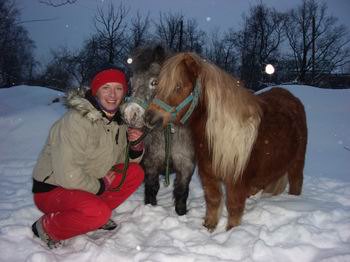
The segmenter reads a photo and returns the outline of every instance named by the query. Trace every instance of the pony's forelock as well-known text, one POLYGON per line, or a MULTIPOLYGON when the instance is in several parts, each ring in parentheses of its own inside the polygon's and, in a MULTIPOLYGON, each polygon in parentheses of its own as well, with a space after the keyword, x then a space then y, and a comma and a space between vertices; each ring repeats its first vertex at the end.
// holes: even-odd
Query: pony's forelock
POLYGON ((180 53, 180 54, 173 56, 166 60, 164 64, 162 66, 159 76, 159 84, 157 90, 157 94, 164 99, 168 98, 178 85, 182 85, 181 71, 184 54, 180 53))

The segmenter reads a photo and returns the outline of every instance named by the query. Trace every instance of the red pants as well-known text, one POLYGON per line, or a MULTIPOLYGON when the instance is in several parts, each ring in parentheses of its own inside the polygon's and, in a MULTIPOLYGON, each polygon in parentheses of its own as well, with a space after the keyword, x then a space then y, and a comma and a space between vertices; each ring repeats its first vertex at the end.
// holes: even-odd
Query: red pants
MULTIPOLYGON (((112 211, 126 200, 141 184, 144 178, 144 172, 140 165, 134 163, 130 163, 127 172, 126 178, 119 192, 111 191, 106 191, 100 195, 96 195, 85 191, 77 190, 71 190, 60 187, 58 187, 51 191, 43 193, 34 193, 34 201, 36 205, 44 214, 42 218, 43 226, 46 233, 54 240, 63 240, 98 229, 106 223, 111 216, 112 211)), ((112 184, 112 188, 116 188, 121 180, 122 174, 116 176, 112 184)), ((123 164, 120 164, 120 168, 123 169, 123 164)))

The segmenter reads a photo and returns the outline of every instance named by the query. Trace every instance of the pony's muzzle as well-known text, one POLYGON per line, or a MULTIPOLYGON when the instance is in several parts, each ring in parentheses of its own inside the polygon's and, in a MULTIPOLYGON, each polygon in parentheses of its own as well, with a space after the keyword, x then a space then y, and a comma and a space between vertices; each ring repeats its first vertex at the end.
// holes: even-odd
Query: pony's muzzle
POLYGON ((145 110, 140 106, 135 103, 132 103, 128 104, 124 107, 122 112, 122 116, 127 125, 131 127, 138 128, 142 128, 144 125, 144 114, 145 110))
POLYGON ((152 110, 147 110, 145 114, 144 120, 145 122, 145 126, 150 129, 152 129, 156 126, 158 126, 162 125, 163 121, 163 119, 161 115, 157 112, 152 110))

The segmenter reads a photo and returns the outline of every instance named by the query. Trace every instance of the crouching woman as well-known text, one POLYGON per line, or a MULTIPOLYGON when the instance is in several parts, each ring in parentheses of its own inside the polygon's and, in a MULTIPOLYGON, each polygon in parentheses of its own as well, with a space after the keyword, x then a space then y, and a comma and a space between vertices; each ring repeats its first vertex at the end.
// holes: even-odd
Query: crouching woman
POLYGON ((127 83, 125 74, 121 69, 110 68, 97 73, 90 84, 90 88, 84 95, 78 92, 68 94, 67 101, 68 111, 52 126, 46 143, 33 170, 33 185, 34 201, 36 205, 44 214, 32 226, 33 233, 51 248, 59 245, 61 241, 98 229, 113 230, 117 225, 111 218, 112 211, 125 201, 140 185, 144 178, 144 172, 138 163, 141 159, 143 154, 143 141, 128 148, 130 153, 126 153, 127 141, 136 141, 143 135, 141 130, 127 128, 122 122, 118 108, 127 92, 127 83), (123 170, 126 156, 130 159, 125 177, 123 170))

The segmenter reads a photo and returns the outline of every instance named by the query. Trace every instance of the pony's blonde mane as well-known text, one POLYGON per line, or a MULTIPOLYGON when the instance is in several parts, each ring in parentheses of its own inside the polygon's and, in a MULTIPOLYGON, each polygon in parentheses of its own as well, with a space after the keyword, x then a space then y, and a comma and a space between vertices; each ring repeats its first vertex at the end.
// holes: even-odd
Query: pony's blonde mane
POLYGON ((185 56, 190 56, 200 68, 198 79, 202 86, 202 95, 205 100, 207 110, 206 135, 213 162, 213 169, 224 179, 231 176, 235 182, 241 175, 247 164, 258 133, 261 115, 261 109, 258 98, 245 88, 243 87, 241 83, 230 75, 211 63, 205 61, 197 55, 193 53, 181 53, 171 58, 165 63, 160 75, 160 81, 159 86, 164 90, 159 90, 165 97, 170 94, 174 87, 181 79, 180 65, 185 56))

